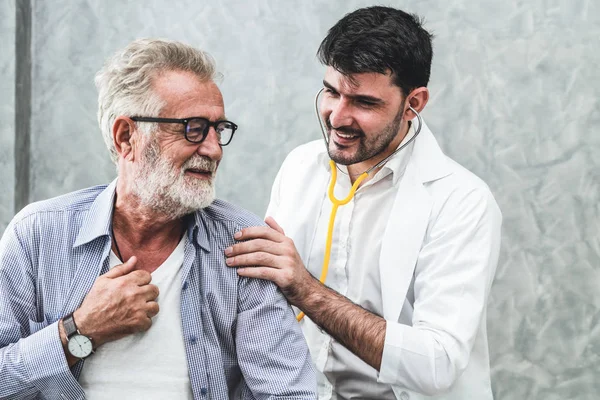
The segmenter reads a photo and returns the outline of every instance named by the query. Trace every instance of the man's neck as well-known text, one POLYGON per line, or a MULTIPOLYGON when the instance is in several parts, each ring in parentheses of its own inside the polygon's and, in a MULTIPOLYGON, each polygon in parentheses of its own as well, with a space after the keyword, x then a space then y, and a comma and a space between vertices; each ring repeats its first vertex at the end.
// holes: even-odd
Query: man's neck
POLYGON ((181 239, 185 226, 185 222, 183 218, 176 219, 152 210, 144 206, 133 196, 125 194, 120 196, 117 190, 114 210, 112 219, 113 233, 113 251, 120 253, 123 262, 135 255, 138 260, 136 269, 142 269, 152 272, 164 262, 173 251, 181 239))

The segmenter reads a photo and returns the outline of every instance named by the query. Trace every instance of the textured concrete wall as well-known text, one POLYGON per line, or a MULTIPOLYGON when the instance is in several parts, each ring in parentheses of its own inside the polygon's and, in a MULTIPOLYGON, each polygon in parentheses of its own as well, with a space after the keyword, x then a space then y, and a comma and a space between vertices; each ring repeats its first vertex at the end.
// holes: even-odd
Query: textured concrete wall
POLYGON ((14 198, 15 176, 14 163, 15 117, 15 35, 16 28, 15 7, 15 0, 0 1, 0 36, 2 43, 0 54, 0 189, 0 232, 3 232, 14 213, 14 198))
MULTIPOLYGON (((431 101, 423 115, 448 154, 488 182, 502 209, 505 219, 501 259, 490 302, 489 331, 495 399, 597 399, 600 388, 600 194, 600 108, 597 95, 600 91, 600 3, 587 0, 451 0, 444 2, 398 0, 392 4, 425 17, 427 27, 435 33, 431 101)), ((324 70, 313 56, 326 30, 346 12, 372 3, 358 0, 339 2, 308 0, 303 2, 222 0, 218 1, 62 1, 36 0, 33 9, 33 80, 31 178, 31 201, 110 180, 115 175, 96 123, 96 95, 92 78, 104 58, 137 37, 168 37, 196 45, 212 53, 225 77, 222 86, 228 116, 241 126, 232 145, 226 148, 218 183, 218 195, 262 215, 267 204, 271 182, 287 152, 300 143, 320 137, 313 111, 313 95, 320 86, 324 70)), ((0 125, 0 177, 10 189, 10 133, 14 126, 0 125)), ((10 56, 0 53, 3 90, 13 75, 10 56)), ((10 37, 13 28, 2 13, 0 29, 10 37)), ((9 96, 3 96, 2 116, 12 112, 9 96)), ((10 207, 2 200, 0 222, 8 220, 10 207)), ((2 2, 0 10, 12 12, 11 3, 2 2)))

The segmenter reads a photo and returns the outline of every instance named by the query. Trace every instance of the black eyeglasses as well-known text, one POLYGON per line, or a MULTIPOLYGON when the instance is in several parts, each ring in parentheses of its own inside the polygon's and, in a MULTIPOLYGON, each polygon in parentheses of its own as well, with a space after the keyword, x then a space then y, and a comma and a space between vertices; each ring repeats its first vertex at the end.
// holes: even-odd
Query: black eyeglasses
POLYGON ((130 117, 132 121, 141 122, 172 123, 184 124, 184 135, 187 141, 194 143, 201 143, 207 137, 210 127, 214 127, 218 138, 220 146, 227 146, 231 141, 234 134, 238 127, 236 124, 230 121, 224 120, 212 122, 205 118, 201 117, 193 117, 182 119, 165 118, 143 117, 130 117))

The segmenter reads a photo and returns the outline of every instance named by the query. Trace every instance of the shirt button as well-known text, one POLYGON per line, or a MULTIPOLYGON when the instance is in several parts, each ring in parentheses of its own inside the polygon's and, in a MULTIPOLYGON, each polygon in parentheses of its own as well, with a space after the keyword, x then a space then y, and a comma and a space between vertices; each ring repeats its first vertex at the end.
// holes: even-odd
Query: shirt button
POLYGON ((402 391, 400 395, 400 399, 403 400, 409 400, 410 398, 409 394, 407 392, 403 391, 402 391))
POLYGON ((208 390, 206 390, 208 389, 204 387, 202 388, 201 388, 200 392, 202 396, 205 396, 206 395, 208 390))
POLYGON ((191 344, 196 344, 197 340, 198 339, 194 336, 191 336, 190 339, 189 338, 191 344))
POLYGON ((185 281, 182 287, 182 290, 186 290, 188 286, 188 282, 186 281, 185 281))

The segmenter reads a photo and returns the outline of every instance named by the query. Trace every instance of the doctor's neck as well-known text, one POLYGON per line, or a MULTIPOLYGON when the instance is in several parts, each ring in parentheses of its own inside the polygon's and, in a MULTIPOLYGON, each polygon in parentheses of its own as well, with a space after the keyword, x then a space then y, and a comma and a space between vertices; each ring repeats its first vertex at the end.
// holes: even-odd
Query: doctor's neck
POLYGON ((386 147, 378 153, 369 158, 356 163, 347 165, 348 174, 352 184, 355 182, 358 177, 371 168, 373 169, 361 183, 359 187, 371 179, 387 162, 391 157, 399 148, 408 134, 411 125, 409 123, 402 126, 397 134, 392 141, 390 141, 386 147), (384 162, 375 168, 373 167, 382 162, 384 162))

